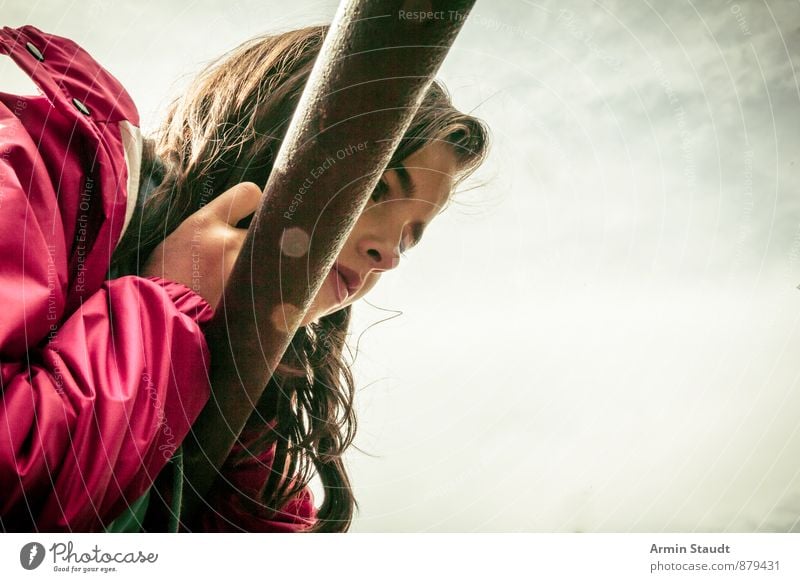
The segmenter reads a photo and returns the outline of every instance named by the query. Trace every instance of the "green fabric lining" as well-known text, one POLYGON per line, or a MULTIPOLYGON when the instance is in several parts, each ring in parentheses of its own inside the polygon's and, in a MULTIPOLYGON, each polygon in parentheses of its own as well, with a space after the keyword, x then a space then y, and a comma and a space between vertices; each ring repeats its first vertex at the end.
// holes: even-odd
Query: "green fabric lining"
POLYGON ((104 529, 108 533, 131 533, 140 532, 147 509, 149 505, 150 489, 148 489, 146 493, 129 506, 123 513, 104 529))
POLYGON ((184 465, 183 460, 182 447, 179 447, 173 456, 170 461, 173 465, 173 483, 168 532, 175 533, 179 531, 182 500, 182 494, 184 479, 184 465))
MULTIPOLYGON (((143 523, 149 507, 150 497, 153 487, 150 487, 141 497, 131 504, 112 522, 104 529, 108 533, 137 533, 143 531, 143 523)), ((169 462, 172 469, 172 490, 169 519, 166 531, 170 533, 175 533, 179 531, 183 484, 184 477, 182 447, 179 447, 169 462)))

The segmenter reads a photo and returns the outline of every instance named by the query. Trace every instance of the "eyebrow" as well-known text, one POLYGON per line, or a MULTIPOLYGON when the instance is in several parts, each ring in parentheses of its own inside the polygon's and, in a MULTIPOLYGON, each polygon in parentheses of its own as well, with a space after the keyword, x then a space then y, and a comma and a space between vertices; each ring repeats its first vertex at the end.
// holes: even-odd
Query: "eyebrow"
POLYGON ((404 164, 398 161, 397 165, 392 168, 396 173, 402 190, 406 197, 411 197, 416 192, 417 188, 412 178, 404 164))

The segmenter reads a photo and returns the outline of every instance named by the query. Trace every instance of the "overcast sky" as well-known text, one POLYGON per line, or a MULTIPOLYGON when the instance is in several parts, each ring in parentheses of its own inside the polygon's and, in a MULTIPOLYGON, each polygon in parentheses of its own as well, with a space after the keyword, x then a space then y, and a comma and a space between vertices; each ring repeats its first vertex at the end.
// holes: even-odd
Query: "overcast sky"
MULTIPOLYGON (((459 106, 485 119, 494 131, 492 156, 473 181, 484 187, 467 192, 427 230, 424 242, 397 271, 387 275, 357 314, 360 431, 356 443, 372 456, 354 450, 347 458, 360 507, 353 531, 800 531, 800 196, 800 53, 800 2, 604 2, 479 0, 440 73, 459 106), (363 330, 398 311, 402 316, 363 330)), ((204 62, 256 34, 331 20, 336 1, 75 2, 0 0, 3 25, 29 24, 75 39, 124 82, 142 111, 144 129, 154 128, 168 100, 204 62)), ((18 86, 10 67, 0 63, 1 91, 18 86)))

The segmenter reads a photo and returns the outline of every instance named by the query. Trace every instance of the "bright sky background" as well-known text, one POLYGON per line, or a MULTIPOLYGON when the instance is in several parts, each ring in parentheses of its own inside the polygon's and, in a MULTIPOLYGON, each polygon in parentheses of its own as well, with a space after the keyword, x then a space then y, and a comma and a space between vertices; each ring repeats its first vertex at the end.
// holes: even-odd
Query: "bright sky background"
MULTIPOLYGON (((788 1, 627 2, 480 0, 440 73, 459 106, 487 120, 495 135, 492 156, 474 181, 486 186, 467 193, 426 232, 425 240, 357 311, 360 428, 357 444, 373 457, 354 450, 347 459, 361 509, 352 531, 800 531, 800 171, 800 3, 788 1), (404 315, 359 333, 397 310, 404 315)), ((124 82, 141 109, 144 129, 154 128, 167 101, 205 61, 259 33, 330 21, 337 2, 304 0, 215 2, 0 0, 2 25, 28 24, 75 39, 124 82)), ((16 88, 12 70, 0 64, 3 91, 16 88)))

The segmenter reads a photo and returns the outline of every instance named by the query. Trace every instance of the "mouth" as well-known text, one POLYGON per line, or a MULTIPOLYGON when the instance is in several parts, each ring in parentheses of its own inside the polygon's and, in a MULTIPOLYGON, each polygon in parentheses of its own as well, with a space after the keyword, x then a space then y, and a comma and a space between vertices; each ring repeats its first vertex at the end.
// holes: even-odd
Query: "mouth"
POLYGON ((337 274, 337 283, 343 286, 346 291, 348 297, 355 295, 362 285, 362 281, 360 275, 354 271, 338 263, 334 263, 332 270, 337 274))

